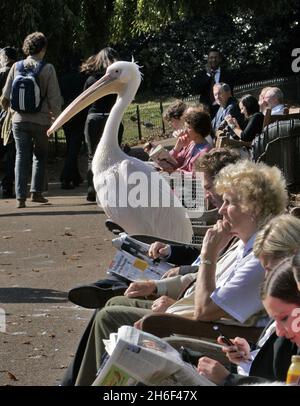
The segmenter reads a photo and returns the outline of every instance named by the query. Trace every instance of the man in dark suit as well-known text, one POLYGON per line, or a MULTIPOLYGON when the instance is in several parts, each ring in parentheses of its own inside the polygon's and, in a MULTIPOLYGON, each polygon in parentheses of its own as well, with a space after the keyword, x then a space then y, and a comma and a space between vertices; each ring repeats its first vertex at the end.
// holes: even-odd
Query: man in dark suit
POLYGON ((222 66, 222 56, 220 51, 212 47, 208 52, 207 63, 205 70, 200 71, 196 76, 193 81, 192 87, 195 92, 200 94, 199 102, 204 104, 208 106, 210 110, 211 117, 214 117, 218 108, 214 98, 213 92, 213 88, 214 84, 222 82, 228 83, 233 92, 233 79, 231 74, 222 66))

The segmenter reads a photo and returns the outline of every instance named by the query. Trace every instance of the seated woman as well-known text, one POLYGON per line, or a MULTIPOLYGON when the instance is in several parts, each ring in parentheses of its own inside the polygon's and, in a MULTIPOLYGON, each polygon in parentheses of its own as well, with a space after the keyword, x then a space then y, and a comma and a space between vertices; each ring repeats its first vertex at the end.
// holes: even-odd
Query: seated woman
POLYGON ((241 140, 248 143, 250 147, 255 137, 262 132, 264 116, 259 110, 259 105, 257 100, 253 95, 247 94, 241 98, 239 103, 239 107, 246 120, 246 125, 244 130, 241 129, 236 119, 229 115, 224 118, 233 131, 236 136, 241 140))
MULTIPOLYGON (((268 381, 285 381, 290 363, 292 355, 300 354, 300 330, 294 327, 299 323, 299 319, 300 293, 289 261, 281 264, 278 268, 269 274, 262 287, 261 295, 264 306, 269 315, 274 321, 266 329, 256 345, 256 351, 250 351, 250 346, 244 338, 237 337, 232 340, 233 346, 227 346, 222 348, 232 363, 240 366, 244 366, 248 364, 249 372, 247 376, 240 374, 232 374, 222 365, 216 361, 206 357, 199 358, 198 371, 216 384, 228 386, 261 382, 268 381)), ((221 344, 221 339, 218 339, 221 344)))
POLYGON ((204 111, 193 108, 185 113, 184 116, 185 130, 183 134, 177 138, 177 141, 174 147, 170 152, 170 155, 177 161, 177 165, 172 166, 168 165, 162 168, 170 173, 176 170, 187 172, 192 172, 194 163, 200 156, 210 150, 210 145, 205 138, 211 133, 211 123, 210 116, 204 111))
POLYGON ((253 248, 254 253, 261 263, 267 273, 279 265, 279 263, 287 258, 292 257, 300 248, 300 219, 290 214, 282 214, 271 219, 257 234, 253 248))

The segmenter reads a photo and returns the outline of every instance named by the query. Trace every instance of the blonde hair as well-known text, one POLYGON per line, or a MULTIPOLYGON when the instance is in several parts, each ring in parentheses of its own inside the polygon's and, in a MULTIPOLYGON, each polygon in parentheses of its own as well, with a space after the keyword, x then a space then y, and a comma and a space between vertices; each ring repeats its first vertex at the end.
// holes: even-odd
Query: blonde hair
POLYGON ((300 251, 298 251, 295 255, 293 259, 292 264, 294 276, 298 285, 298 289, 300 290, 300 251))
POLYGON ((256 257, 257 257, 263 254, 270 255, 276 259, 280 259, 294 255, 296 251, 300 249, 300 219, 297 218, 289 214, 283 214, 273 218, 257 233, 253 248, 253 251, 256 257))
POLYGON ((234 194, 242 212, 250 212, 255 215, 258 227, 260 227, 268 221, 273 216, 283 213, 288 203, 288 195, 286 189, 286 183, 280 170, 276 166, 271 167, 263 163, 257 163, 247 160, 241 160, 235 164, 231 164, 222 169, 216 177, 216 190, 218 194, 222 194, 227 193, 234 194))

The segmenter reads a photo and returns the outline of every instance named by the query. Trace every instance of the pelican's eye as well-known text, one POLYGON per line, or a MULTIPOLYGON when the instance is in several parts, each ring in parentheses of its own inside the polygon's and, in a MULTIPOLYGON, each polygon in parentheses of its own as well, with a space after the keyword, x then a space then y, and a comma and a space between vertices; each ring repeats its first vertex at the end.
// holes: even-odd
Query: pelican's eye
POLYGON ((119 73, 119 72, 118 68, 116 71, 115 69, 115 73, 119 73))

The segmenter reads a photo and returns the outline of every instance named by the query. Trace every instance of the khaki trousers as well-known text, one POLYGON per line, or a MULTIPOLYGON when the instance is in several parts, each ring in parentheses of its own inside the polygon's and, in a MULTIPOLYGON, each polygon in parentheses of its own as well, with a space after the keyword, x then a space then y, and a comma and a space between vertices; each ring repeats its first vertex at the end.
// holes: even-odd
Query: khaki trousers
POLYGON ((116 333, 119 327, 126 325, 134 326, 133 324, 147 314, 151 313, 151 307, 154 301, 141 299, 132 299, 122 296, 117 296, 109 300, 104 308, 101 309, 96 316, 88 339, 87 345, 75 384, 77 386, 88 386, 92 384, 96 377, 97 372, 101 365, 102 359, 105 352, 105 348, 102 340, 109 338, 110 333, 116 333))

